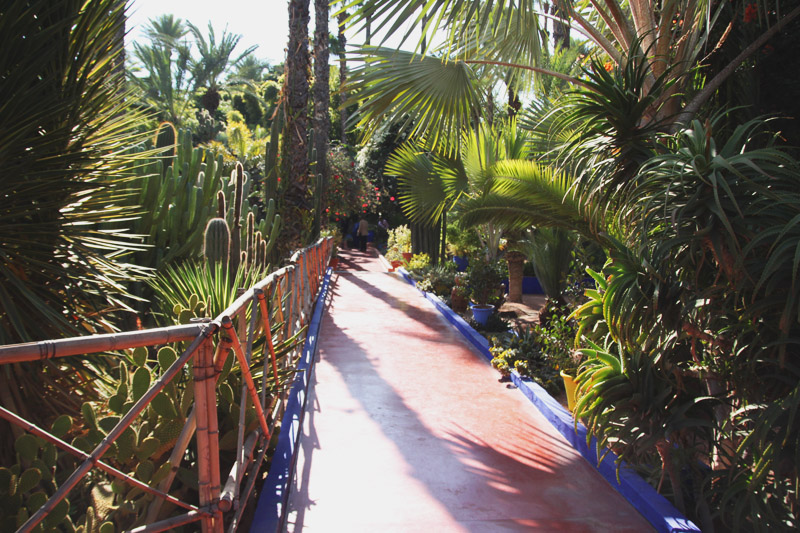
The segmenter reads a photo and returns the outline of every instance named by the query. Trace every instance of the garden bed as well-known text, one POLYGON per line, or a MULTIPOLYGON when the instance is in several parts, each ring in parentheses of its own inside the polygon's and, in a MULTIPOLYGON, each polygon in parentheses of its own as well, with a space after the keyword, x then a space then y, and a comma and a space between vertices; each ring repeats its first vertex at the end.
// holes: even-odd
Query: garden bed
MULTIPOLYGON (((587 431, 584 425, 576 422, 564 406, 566 398, 556 399, 536 383, 527 378, 523 378, 517 372, 511 372, 511 381, 567 441, 580 454, 641 514, 646 518, 657 531, 667 533, 700 532, 695 524, 683 516, 671 503, 624 463, 618 471, 615 463, 618 457, 609 451, 602 462, 598 465, 596 450, 596 441, 593 437, 587 444, 587 431)), ((490 343, 486 338, 470 326, 461 316, 454 312, 437 296, 428 292, 420 291, 436 308, 477 350, 489 362, 493 359, 489 349, 490 343)), ((417 285, 405 269, 401 268, 397 270, 410 285, 417 285)))

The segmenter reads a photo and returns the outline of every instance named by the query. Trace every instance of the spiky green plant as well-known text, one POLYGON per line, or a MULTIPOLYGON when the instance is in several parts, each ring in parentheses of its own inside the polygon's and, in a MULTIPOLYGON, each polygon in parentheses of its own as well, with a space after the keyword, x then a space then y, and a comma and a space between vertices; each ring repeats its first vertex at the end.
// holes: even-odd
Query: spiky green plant
POLYGON ((0 152, 4 198, 0 220, 3 226, 0 249, 0 344, 60 336, 64 332, 76 333, 82 325, 97 329, 113 326, 108 311, 127 309, 125 282, 142 274, 132 265, 124 263, 123 256, 138 248, 122 222, 133 215, 115 187, 129 178, 135 156, 126 155, 127 148, 139 140, 136 130, 141 120, 128 109, 122 71, 115 65, 122 48, 125 1, 117 0, 48 2, 42 0, 5 5, 0 22, 0 47, 15 51, 0 57, 0 71, 5 73, 2 93, 0 152))

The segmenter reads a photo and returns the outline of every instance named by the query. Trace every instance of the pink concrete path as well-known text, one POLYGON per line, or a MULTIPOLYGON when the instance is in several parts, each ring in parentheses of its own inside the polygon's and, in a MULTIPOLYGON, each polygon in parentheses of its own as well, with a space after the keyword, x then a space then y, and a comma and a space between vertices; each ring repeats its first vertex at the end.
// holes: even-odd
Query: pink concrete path
POLYGON ((374 254, 342 251, 340 269, 332 279, 332 299, 321 324, 319 357, 309 396, 295 477, 290 490, 287 530, 318 532, 489 532, 504 531, 635 532, 651 531, 651 526, 582 459, 519 392, 498 382, 496 373, 413 287, 396 275, 387 273, 374 254))

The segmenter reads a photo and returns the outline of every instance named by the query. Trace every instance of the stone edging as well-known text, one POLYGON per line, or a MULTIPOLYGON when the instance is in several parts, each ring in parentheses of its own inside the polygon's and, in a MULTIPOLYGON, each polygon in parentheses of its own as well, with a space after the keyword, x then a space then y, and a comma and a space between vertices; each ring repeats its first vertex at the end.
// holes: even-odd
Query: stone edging
MULTIPOLYGON (((609 451, 601 464, 597 465, 596 442, 594 436, 587 445, 587 430, 581 422, 576 424, 571 414, 538 384, 512 371, 511 378, 513 383, 567 441, 578 452, 660 533, 700 533, 700 529, 692 522, 686 518, 665 498, 646 482, 625 463, 619 470, 619 479, 617 478, 616 455, 609 451)), ((420 291, 449 322, 468 340, 488 362, 492 359, 488 340, 470 326, 462 317, 455 313, 439 298, 434 294, 420 291)), ((397 271, 412 287, 417 285, 402 266, 397 271)))

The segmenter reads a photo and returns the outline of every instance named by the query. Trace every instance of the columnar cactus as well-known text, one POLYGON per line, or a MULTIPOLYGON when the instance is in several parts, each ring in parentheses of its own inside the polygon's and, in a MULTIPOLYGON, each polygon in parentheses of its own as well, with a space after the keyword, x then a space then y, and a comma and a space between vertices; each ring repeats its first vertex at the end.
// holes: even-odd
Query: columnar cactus
POLYGON ((241 163, 237 163, 235 170, 231 177, 234 182, 233 215, 231 222, 231 231, 229 269, 232 273, 238 270, 241 258, 241 213, 243 197, 244 181, 244 170, 241 163))
POLYGON ((218 263, 222 264, 224 269, 227 267, 231 253, 231 233, 224 218, 212 218, 208 223, 205 230, 204 249, 204 255, 208 264, 212 266, 218 263))

